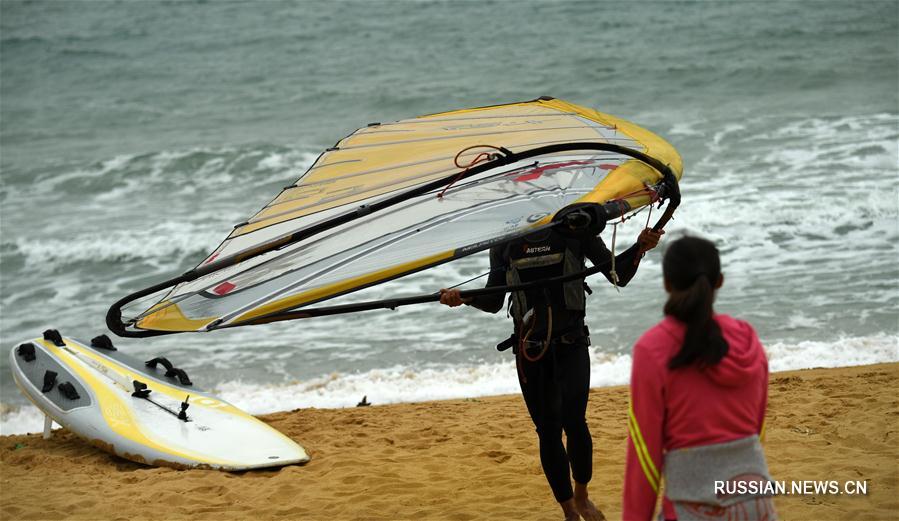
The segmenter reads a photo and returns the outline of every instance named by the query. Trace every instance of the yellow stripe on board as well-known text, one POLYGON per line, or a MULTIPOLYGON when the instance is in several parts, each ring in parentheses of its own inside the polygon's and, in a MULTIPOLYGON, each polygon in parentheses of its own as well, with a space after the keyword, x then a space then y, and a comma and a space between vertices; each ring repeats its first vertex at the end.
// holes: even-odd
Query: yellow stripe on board
MULTIPOLYGON (((225 413, 251 421, 263 424, 274 433, 291 443, 295 443, 292 439, 275 429, 269 427, 256 417, 220 399, 203 394, 191 395, 190 403, 192 408, 203 408, 225 413)), ((72 348, 104 365, 111 365, 116 370, 134 380, 146 380, 146 375, 130 368, 112 359, 103 356, 76 342, 64 339, 68 348, 72 348)), ((189 390, 167 385, 157 380, 153 380, 149 386, 154 393, 163 394, 178 401, 183 401, 187 395, 191 394, 189 390)))
MULTIPOLYGON (((109 366, 130 380, 139 380, 143 381, 147 379, 146 375, 114 360, 104 357, 77 343, 66 341, 67 347, 77 350, 81 355, 88 357, 103 365, 109 366)), ((206 396, 198 394, 197 396, 206 399, 191 404, 191 407, 201 407, 223 412, 240 417, 255 419, 253 416, 221 400, 215 400, 206 396)), ((184 400, 186 396, 193 393, 189 390, 170 386, 155 380, 151 384, 152 391, 157 394, 163 394, 179 402, 184 400)))
MULTIPOLYGON (((211 458, 195 452, 183 449, 177 449, 159 444, 147 435, 140 426, 130 407, 104 383, 100 382, 96 376, 79 362, 74 363, 68 362, 67 366, 76 372, 93 393, 98 401, 98 406, 106 422, 112 430, 121 436, 137 444, 146 446, 164 454, 211 465, 230 466, 237 466, 236 462, 211 458)), ((71 354, 63 355, 64 351, 50 342, 39 338, 38 341, 61 361, 65 363, 71 354)))
POLYGON ((660 477, 659 472, 653 462, 652 458, 644 441, 634 414, 632 404, 629 404, 628 421, 629 430, 631 435, 631 440, 634 445, 638 460, 653 490, 658 494, 660 477))

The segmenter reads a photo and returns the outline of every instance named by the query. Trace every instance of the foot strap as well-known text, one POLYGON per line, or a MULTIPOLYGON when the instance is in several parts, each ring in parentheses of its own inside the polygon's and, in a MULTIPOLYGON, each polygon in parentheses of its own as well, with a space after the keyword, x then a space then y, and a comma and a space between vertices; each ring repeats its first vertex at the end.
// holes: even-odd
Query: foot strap
POLYGON ((104 334, 94 337, 91 341, 91 346, 98 349, 102 349, 112 351, 117 351, 112 342, 108 336, 104 334))
POLYGON ((65 397, 70 400, 79 400, 80 396, 74 386, 71 382, 66 382, 59 384, 58 389, 65 397))
POLYGON ((49 329, 43 332, 43 339, 48 341, 59 347, 64 347, 65 343, 62 338, 58 330, 53 329, 49 329))
POLYGON ((33 343, 26 343, 19 345, 15 353, 22 358, 27 362, 31 362, 35 360, 36 356, 35 347, 33 343))
POLYGON ((51 370, 47 370, 44 375, 43 380, 43 385, 41 389, 42 393, 46 393, 53 389, 56 383, 57 373, 51 370))
POLYGON ((187 374, 183 369, 177 368, 165 357, 157 357, 145 362, 145 365, 150 368, 155 369, 158 365, 162 365, 166 370, 165 377, 172 378, 177 377, 181 385, 190 386, 192 383, 187 374))

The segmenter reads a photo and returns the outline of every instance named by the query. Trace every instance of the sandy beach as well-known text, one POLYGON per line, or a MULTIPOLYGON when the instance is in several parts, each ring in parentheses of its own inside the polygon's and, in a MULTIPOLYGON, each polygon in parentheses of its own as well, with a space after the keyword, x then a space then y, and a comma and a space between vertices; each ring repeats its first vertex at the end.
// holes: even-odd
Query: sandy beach
MULTIPOLYGON (((536 438, 519 396, 496 397, 345 409, 305 409, 267 415, 262 418, 305 446, 313 457, 311 463, 274 470, 237 473, 145 467, 101 452, 66 431, 57 431, 51 439, 43 440, 39 434, 2 437, 2 472, 0 510, 3 520, 68 519, 91 520, 226 520, 231 519, 352 520, 389 520, 560 519, 559 512, 542 475, 536 449, 536 438)), ((783 495, 774 500, 782 520, 894 520, 899 512, 899 388, 899 363, 786 372, 772 374, 765 446, 772 474, 776 480, 808 480, 867 481, 868 495, 783 495)), ((595 445, 594 498, 610 520, 619 518, 625 439, 626 387, 592 389, 588 414, 595 445)))
MULTIPOLYGON (((716 246, 724 279, 713 308, 751 325, 768 358, 771 373, 764 445, 773 478, 789 489, 773 499, 781 520, 899 520, 899 183, 899 44, 899 0, 687 1, 683 2, 308 0, 250 1, 0 0, 0 346, 0 521, 327 521, 562 520, 540 463, 537 435, 520 394, 514 354, 493 348, 512 334, 519 311, 538 310, 530 340, 578 333, 580 281, 549 282, 584 265, 605 272, 589 275, 582 319, 591 332, 588 423, 594 444, 591 497, 610 521, 620 519, 627 443, 628 383, 636 339, 666 316, 665 257, 681 237, 706 238, 716 246), (148 466, 106 452, 65 428, 42 439, 43 416, 17 387, 13 371, 28 354, 12 351, 50 329, 86 344, 105 333, 133 366, 162 356, 194 383, 154 406, 130 401, 154 417, 151 426, 218 449, 217 441, 263 450, 266 463, 280 462, 268 441, 198 416, 201 389, 259 418, 306 448, 312 460, 301 466, 238 472, 148 466), (439 289, 477 290, 516 278, 533 284, 525 306, 503 306, 494 313, 434 302, 439 289), (635 256, 632 249, 646 227, 665 229, 659 246, 635 256), (187 398, 187 427, 156 406, 177 411, 187 398), (545 239, 533 231, 566 221, 545 239), (857 481, 867 493, 845 493, 857 481), (366 395, 372 406, 354 407, 366 395)), ((667 262, 669 289, 675 272, 716 280, 712 263, 667 262)), ((53 369, 60 398, 75 381, 41 362, 29 367, 40 386, 53 369)), ((105 419, 119 427, 128 408, 97 395, 105 419)), ((149 445, 168 433, 139 428, 130 441, 149 445)), ((681 423, 685 434, 708 433, 699 416, 681 423)), ((672 400, 711 418, 709 402, 672 400)), ((136 382, 106 373, 130 393, 136 382)))

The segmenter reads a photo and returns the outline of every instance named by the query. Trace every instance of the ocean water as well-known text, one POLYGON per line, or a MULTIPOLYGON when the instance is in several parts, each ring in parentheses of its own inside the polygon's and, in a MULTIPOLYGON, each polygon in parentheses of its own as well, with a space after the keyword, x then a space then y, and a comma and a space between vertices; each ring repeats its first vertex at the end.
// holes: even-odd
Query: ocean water
MULTIPOLYGON (((1 2, 0 7, 0 346, 0 429, 4 434, 40 430, 40 416, 12 384, 6 349, 51 327, 83 340, 105 331, 105 309, 124 294, 187 270, 202 259, 229 231, 303 173, 320 151, 363 124, 458 108, 554 96, 632 120, 667 138, 684 155, 683 203, 665 238, 687 233, 711 237, 721 249, 726 280, 716 307, 752 322, 768 349, 772 370, 899 360, 899 5, 894 2, 393 2, 1 2)), ((373 404, 517 392, 512 356, 492 348, 509 333, 510 319, 473 310, 424 306, 158 339, 116 340, 119 347, 142 358, 164 354, 188 371, 196 383, 255 413, 303 407, 352 406, 365 394, 373 404)), ((593 386, 627 383, 630 347, 641 332, 661 318, 660 252, 647 257, 636 279, 619 293, 595 280, 587 311, 593 339, 593 386)), ((434 291, 484 272, 488 260, 481 254, 389 285, 396 295, 434 291)), ((635 237, 641 225, 636 218, 619 228, 619 241, 635 237)))

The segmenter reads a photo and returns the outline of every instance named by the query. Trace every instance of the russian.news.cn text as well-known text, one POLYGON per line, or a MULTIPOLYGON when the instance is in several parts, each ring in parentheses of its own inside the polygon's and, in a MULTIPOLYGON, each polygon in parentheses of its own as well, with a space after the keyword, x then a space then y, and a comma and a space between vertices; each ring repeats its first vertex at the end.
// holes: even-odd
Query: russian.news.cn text
POLYGON ((867 495, 869 482, 865 480, 849 480, 845 481, 829 480, 753 481, 748 480, 744 481, 715 481, 715 493, 720 496, 725 495, 867 495))

